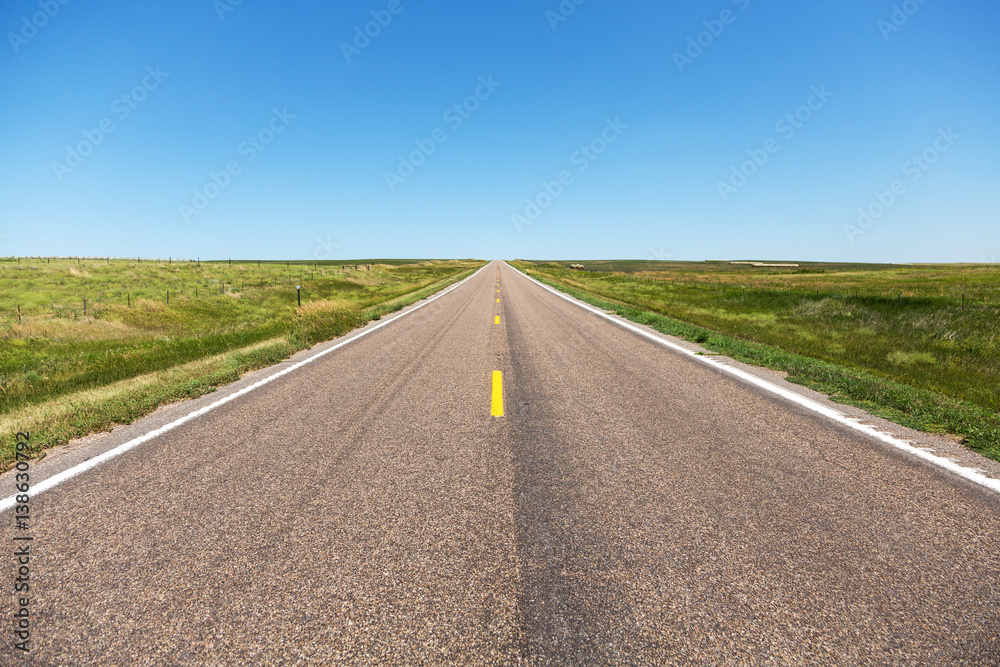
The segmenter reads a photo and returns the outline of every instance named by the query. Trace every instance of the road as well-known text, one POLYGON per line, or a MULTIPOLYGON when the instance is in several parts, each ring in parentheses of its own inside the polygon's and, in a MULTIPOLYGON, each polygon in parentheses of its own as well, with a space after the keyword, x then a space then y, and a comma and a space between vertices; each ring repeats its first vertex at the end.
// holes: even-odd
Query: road
MULTIPOLYGON (((993 493, 590 314, 540 287, 504 264, 493 263, 451 292, 380 329, 32 498, 32 652, 33 664, 775 664, 1000 664, 1000 499, 993 493)), ((20 663, 7 635, 1 657, 7 665, 20 663)))

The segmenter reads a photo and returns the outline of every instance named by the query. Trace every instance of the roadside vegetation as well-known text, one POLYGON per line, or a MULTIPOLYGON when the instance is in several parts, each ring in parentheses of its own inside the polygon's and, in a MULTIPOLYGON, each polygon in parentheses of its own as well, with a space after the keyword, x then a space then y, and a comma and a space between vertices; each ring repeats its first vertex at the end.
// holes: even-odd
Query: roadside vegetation
POLYGON ((17 258, 0 261, 0 467, 9 468, 16 431, 30 431, 35 453, 74 438, 136 420, 164 403, 205 394, 247 372, 279 362, 298 351, 340 335, 435 292, 482 265, 475 261, 385 261, 311 262, 179 261, 17 258), (297 286, 301 286, 302 307, 298 307, 297 286))
POLYGON ((739 360, 787 372, 790 380, 829 394, 833 398, 921 431, 957 435, 970 447, 1000 461, 1000 267, 993 265, 856 265, 800 263, 796 266, 757 266, 724 262, 628 262, 581 262, 571 270, 569 262, 513 262, 531 275, 589 302, 739 360))

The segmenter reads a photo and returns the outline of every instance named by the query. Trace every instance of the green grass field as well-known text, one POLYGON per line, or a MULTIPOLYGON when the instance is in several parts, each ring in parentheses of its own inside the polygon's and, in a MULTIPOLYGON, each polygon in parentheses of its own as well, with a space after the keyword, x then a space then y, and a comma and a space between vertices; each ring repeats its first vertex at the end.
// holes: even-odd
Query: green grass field
POLYGON ((298 350, 339 335, 443 287, 482 265, 475 261, 404 261, 364 260, 337 262, 172 261, 25 258, 0 260, 0 432, 4 438, 0 463, 9 461, 9 447, 17 430, 30 430, 39 450, 81 435, 131 421, 165 402, 204 393, 249 371, 281 360, 298 350), (296 285, 301 285, 302 307, 297 304, 296 285))
POLYGON ((515 265, 546 281, 621 311, 632 319, 655 318, 650 323, 744 360, 789 372, 793 379, 902 423, 927 431, 958 434, 971 446, 997 459, 1000 453, 1000 267, 993 265, 857 265, 802 263, 797 267, 757 267, 719 262, 580 262, 586 270, 569 270, 569 262, 519 262, 515 265))

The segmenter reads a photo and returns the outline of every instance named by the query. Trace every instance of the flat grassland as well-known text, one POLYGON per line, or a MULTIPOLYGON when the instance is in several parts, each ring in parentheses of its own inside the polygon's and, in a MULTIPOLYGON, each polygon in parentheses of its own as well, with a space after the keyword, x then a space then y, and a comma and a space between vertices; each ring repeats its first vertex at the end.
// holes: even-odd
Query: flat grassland
POLYGON ((128 423, 167 402, 201 395, 248 372, 283 360, 295 352, 334 337, 439 290, 483 264, 477 261, 411 261, 366 260, 338 262, 175 261, 98 259, 8 258, 0 261, 0 470, 10 467, 15 432, 30 431, 34 454, 76 437, 128 423), (297 306, 296 285, 301 285, 302 307, 297 306))
POLYGON ((711 262, 580 261, 585 270, 569 270, 570 262, 514 262, 533 276, 632 319, 702 344, 708 349, 752 363, 788 372, 791 379, 900 423, 929 432, 954 434, 980 453, 1000 459, 1000 265, 864 265, 800 263, 795 268, 711 262))

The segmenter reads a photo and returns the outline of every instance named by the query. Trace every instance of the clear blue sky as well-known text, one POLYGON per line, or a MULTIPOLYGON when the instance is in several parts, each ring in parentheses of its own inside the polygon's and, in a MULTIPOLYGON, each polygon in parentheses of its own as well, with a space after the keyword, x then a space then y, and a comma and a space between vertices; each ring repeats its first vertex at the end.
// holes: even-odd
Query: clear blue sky
POLYGON ((176 0, 166 3, 11 0, 0 9, 4 39, 0 49, 0 254, 279 258, 431 257, 532 258, 757 258, 885 262, 1000 261, 1000 5, 982 0, 841 0, 834 2, 723 0, 702 3, 573 1, 555 0, 433 3, 426 0, 277 3, 251 0, 176 0))

